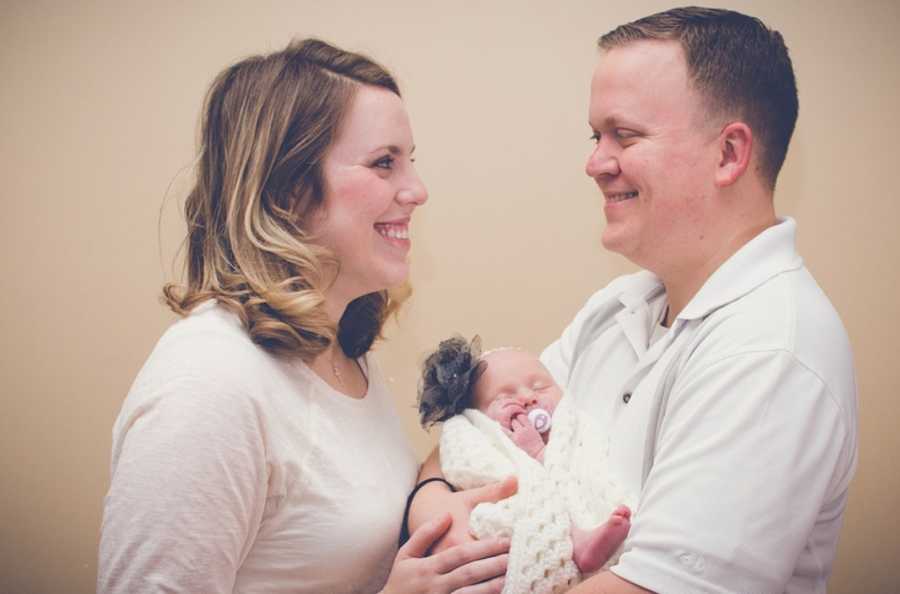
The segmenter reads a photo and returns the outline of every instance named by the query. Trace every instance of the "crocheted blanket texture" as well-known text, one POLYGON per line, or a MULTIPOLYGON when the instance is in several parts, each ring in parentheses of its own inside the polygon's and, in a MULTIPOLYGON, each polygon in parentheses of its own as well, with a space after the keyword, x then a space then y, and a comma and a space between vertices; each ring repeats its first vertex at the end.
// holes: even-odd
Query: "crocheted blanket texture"
MULTIPOLYGON (((514 444, 498 423, 477 410, 467 409, 444 423, 440 443, 442 471, 447 479, 459 488, 468 489, 499 481, 511 475, 518 476, 518 494, 499 502, 479 504, 470 515, 470 530, 477 539, 506 536, 511 538, 510 555, 503 594, 552 594, 564 592, 578 583, 582 578, 572 558, 571 526, 590 530, 606 521, 614 508, 621 503, 634 508, 633 503, 609 477, 607 447, 597 447, 597 434, 591 432, 589 419, 577 416, 569 398, 563 397, 555 411, 550 437, 544 452, 543 465, 514 444)), ((621 553, 620 548, 603 567, 613 566, 621 553)))

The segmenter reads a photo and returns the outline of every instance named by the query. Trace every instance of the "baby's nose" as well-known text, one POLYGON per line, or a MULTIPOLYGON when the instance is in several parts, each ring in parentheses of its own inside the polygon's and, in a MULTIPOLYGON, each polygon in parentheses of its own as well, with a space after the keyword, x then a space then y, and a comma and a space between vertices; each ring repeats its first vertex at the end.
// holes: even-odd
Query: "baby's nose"
POLYGON ((524 405, 532 405, 537 403, 536 394, 531 390, 526 388, 520 392, 519 397, 520 402, 524 405))

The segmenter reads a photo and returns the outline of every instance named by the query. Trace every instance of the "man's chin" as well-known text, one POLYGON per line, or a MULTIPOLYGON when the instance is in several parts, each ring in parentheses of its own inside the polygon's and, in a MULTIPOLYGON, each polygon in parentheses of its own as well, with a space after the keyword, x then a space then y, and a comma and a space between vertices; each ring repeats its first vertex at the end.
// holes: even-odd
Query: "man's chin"
POLYGON ((625 230, 618 225, 614 226, 607 225, 601 236, 601 243, 604 249, 627 257, 626 249, 627 243, 624 233, 625 230))

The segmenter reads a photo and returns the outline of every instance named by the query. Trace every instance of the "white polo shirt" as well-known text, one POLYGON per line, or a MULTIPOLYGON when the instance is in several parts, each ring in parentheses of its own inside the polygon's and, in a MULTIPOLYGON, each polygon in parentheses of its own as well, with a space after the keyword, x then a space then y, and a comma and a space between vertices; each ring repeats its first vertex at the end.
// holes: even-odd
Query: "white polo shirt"
POLYGON ((649 344, 655 323, 666 302, 661 282, 648 271, 619 278, 591 298, 559 339, 546 349, 541 358, 583 411, 598 423, 598 437, 588 446, 609 459, 610 476, 616 485, 639 500, 623 555, 612 571, 624 579, 656 592, 824 593, 834 557, 849 485, 857 458, 857 400, 849 340, 838 316, 795 250, 795 221, 784 218, 745 245, 710 277, 663 336, 649 344))

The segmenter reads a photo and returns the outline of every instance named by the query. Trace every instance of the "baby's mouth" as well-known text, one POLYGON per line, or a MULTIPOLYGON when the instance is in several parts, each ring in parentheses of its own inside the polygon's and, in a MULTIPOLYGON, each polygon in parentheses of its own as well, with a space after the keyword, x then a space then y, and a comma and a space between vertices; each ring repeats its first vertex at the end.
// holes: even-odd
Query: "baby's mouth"
POLYGON ((522 417, 519 421, 526 422, 523 420, 527 420, 526 411, 518 403, 509 403, 504 406, 503 411, 503 415, 505 419, 505 423, 504 425, 507 429, 511 429, 512 421, 518 417, 522 417))

